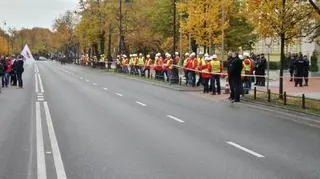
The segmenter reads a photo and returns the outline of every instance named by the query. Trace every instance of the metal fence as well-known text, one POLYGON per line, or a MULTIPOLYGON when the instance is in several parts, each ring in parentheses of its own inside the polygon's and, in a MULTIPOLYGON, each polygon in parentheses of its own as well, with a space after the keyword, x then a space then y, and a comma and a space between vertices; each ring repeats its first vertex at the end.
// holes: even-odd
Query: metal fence
POLYGON ((316 99, 308 98, 303 94, 299 96, 288 95, 285 91, 283 95, 279 95, 278 93, 272 93, 271 90, 266 91, 262 91, 258 90, 255 86, 253 93, 253 95, 249 95, 245 97, 252 100, 260 101, 258 102, 268 103, 274 105, 281 106, 285 108, 294 109, 296 110, 303 111, 311 113, 320 114, 320 100, 316 99))

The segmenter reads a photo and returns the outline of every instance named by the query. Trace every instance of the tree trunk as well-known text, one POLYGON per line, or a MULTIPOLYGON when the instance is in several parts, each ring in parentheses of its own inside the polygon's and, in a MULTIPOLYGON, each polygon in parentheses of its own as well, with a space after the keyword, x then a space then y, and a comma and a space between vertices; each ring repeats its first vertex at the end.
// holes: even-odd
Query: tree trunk
POLYGON ((112 36, 111 31, 111 25, 109 25, 109 29, 108 40, 108 50, 107 54, 108 62, 107 60, 108 65, 108 69, 111 69, 111 63, 112 59, 111 52, 111 36, 112 38, 111 34, 112 36))
POLYGON ((285 56, 284 51, 285 53, 285 35, 283 32, 281 35, 280 33, 281 45, 281 50, 280 48, 281 53, 280 66, 280 74, 279 89, 279 98, 282 99, 283 97, 283 72, 284 66, 285 56))

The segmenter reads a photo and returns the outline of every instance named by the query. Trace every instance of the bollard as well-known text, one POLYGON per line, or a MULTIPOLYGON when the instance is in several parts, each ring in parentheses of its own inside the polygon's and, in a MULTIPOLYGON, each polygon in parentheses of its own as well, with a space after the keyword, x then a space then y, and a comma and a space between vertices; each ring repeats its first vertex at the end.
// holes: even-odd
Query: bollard
POLYGON ((284 94, 283 99, 284 105, 287 105, 287 95, 285 91, 284 94))
POLYGON ((269 88, 267 94, 268 92, 268 102, 271 102, 271 90, 269 88))
POLYGON ((256 97, 257 93, 257 89, 258 88, 254 87, 254 100, 256 100, 257 96, 256 97))
POLYGON ((305 104, 305 94, 302 94, 302 108, 305 109, 306 109, 305 104))

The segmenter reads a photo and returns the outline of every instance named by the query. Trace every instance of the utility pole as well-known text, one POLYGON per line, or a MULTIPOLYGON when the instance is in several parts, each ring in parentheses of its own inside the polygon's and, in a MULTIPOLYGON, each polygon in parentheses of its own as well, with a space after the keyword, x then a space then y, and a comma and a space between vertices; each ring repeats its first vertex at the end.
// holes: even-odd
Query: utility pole
MULTIPOLYGON (((173 60, 173 65, 176 65, 175 57, 176 47, 176 0, 173 0, 173 50, 172 54, 173 60)), ((175 67, 177 66, 173 66, 171 79, 170 83, 173 84, 177 84, 179 81, 179 73, 177 68, 175 67)))
MULTIPOLYGON (((222 37, 221 52, 221 60, 223 63, 224 59, 224 51, 225 43, 224 39, 225 37, 224 33, 224 29, 222 29, 222 37)), ((225 10, 223 5, 223 1, 221 1, 222 5, 222 26, 224 26, 225 20, 225 10)))

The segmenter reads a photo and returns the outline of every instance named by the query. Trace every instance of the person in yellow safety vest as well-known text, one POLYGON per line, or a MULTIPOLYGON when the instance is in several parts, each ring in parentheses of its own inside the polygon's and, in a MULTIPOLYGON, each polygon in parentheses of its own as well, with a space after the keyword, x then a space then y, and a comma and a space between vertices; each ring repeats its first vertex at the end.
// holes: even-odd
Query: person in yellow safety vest
POLYGON ((202 83, 204 87, 203 93, 209 93, 209 81, 212 75, 211 76, 212 67, 210 63, 211 57, 207 56, 206 58, 205 56, 205 62, 200 66, 199 67, 200 72, 201 71, 202 80, 201 84, 202 83))
POLYGON ((143 69, 145 61, 145 59, 142 53, 140 53, 138 59, 137 66, 138 72, 139 70, 138 75, 140 72, 140 76, 145 76, 143 72, 144 70, 143 69))
POLYGON ((184 56, 183 66, 184 72, 184 76, 186 80, 186 87, 188 84, 188 71, 189 70, 185 69, 187 65, 189 58, 189 54, 187 51, 184 56))
POLYGON ((144 67, 143 73, 144 75, 147 70, 147 77, 150 78, 150 71, 152 63, 152 58, 151 60, 149 53, 146 57, 146 58, 145 62, 144 67))
MULTIPOLYGON (((204 54, 205 53, 201 52, 200 51, 199 56, 197 59, 197 64, 198 64, 197 68, 199 71, 199 67, 200 67, 205 64, 206 64, 204 56, 204 54)), ((200 86, 200 84, 202 81, 202 76, 200 71, 199 76, 199 78, 197 84, 197 86, 200 86)))
POLYGON ((135 68, 134 63, 134 54, 130 54, 130 58, 129 62, 130 72, 131 75, 134 74, 135 69, 133 68, 135 68))
POLYGON ((163 76, 165 79, 165 76, 168 82, 169 82, 168 67, 168 61, 171 57, 172 56, 168 53, 165 54, 166 57, 164 61, 163 62, 162 70, 163 72, 163 76))
POLYGON ((126 55, 121 56, 123 57, 122 60, 122 68, 123 70, 122 69, 123 73, 129 73, 128 67, 129 61, 126 55))
POLYGON ((139 75, 138 67, 139 69, 138 62, 139 58, 137 54, 134 54, 134 60, 133 58, 134 68, 134 73, 135 75, 139 75))
POLYGON ((217 55, 214 54, 211 58, 212 58, 212 61, 210 63, 212 68, 212 72, 213 74, 210 81, 210 88, 212 91, 212 95, 221 94, 221 87, 220 82, 221 74, 223 71, 223 64, 219 59, 218 61, 217 55), (217 84, 217 88, 216 86, 217 84))
POLYGON ((170 54, 168 54, 167 67, 168 82, 171 83, 172 81, 172 73, 174 62, 174 61, 170 54))
POLYGON ((253 62, 250 58, 249 53, 244 53, 244 59, 242 63, 243 68, 242 69, 241 74, 242 72, 242 78, 244 83, 243 89, 243 93, 248 94, 251 88, 252 84, 252 76, 244 76, 247 75, 252 75, 253 73, 253 62))

